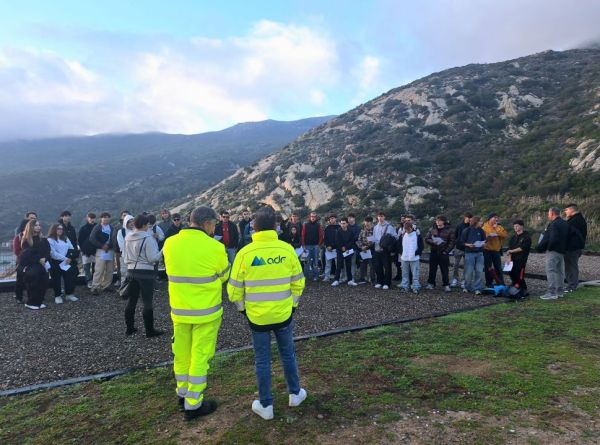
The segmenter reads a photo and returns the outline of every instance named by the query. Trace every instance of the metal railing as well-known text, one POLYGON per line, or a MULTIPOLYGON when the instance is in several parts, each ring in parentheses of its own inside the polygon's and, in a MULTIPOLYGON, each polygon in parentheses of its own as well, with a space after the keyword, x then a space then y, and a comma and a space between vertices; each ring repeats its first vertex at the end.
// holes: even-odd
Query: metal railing
POLYGON ((0 280, 13 280, 14 278, 15 262, 16 258, 12 250, 12 242, 2 242, 0 245, 0 280))

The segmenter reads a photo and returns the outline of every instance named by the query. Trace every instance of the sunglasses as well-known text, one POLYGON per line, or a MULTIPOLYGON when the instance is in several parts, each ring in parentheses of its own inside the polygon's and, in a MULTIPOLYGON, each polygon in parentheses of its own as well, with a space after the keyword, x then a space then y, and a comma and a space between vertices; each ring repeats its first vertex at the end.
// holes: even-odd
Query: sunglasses
POLYGON ((173 221, 179 221, 182 219, 178 218, 174 218, 173 221))

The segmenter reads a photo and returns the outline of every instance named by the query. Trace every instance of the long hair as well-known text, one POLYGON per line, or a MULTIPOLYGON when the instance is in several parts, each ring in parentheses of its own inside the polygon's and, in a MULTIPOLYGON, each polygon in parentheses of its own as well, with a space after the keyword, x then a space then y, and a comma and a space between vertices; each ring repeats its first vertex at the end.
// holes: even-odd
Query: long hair
POLYGON ((48 238, 51 238, 57 241, 60 238, 62 241, 66 241, 67 237, 66 238, 64 224, 56 223, 50 227, 48 234, 48 238), (63 231, 61 236, 59 237, 58 232, 58 228, 63 226, 63 231))
MULTIPOLYGON (((35 234, 34 228, 38 220, 30 220, 25 227, 21 241, 21 247, 24 248, 26 243, 30 245, 28 246, 33 246, 33 240, 34 232, 35 234)), ((40 232, 40 238, 42 235, 40 230, 40 232)))

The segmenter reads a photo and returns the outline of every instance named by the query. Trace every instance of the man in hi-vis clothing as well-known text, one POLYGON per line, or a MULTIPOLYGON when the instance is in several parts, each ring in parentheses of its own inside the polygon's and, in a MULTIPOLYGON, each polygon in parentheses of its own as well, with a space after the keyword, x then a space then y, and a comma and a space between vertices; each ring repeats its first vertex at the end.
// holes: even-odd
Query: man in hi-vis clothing
POLYGON ((169 295, 174 332, 172 347, 174 358, 174 370, 179 401, 185 407, 185 419, 190 420, 216 411, 216 401, 203 399, 207 384, 208 361, 214 356, 218 332, 222 317, 222 284, 226 281, 230 267, 224 245, 212 238, 216 222, 216 214, 211 208, 199 207, 193 211, 190 217, 190 227, 181 230, 178 234, 168 238, 165 243, 163 253, 169 284, 169 295))
POLYGON ((305 400, 307 393, 300 385, 294 347, 292 314, 297 306, 304 287, 305 281, 301 266, 294 248, 289 244, 279 240, 276 230, 276 215, 271 207, 266 206, 256 212, 254 222, 255 232, 252 236, 252 242, 241 249, 236 256, 227 288, 229 299, 247 316, 252 333, 259 398, 252 403, 252 411, 267 421, 273 418, 273 398, 271 390, 271 330, 275 334, 287 384, 289 396, 289 406, 298 406, 305 400))

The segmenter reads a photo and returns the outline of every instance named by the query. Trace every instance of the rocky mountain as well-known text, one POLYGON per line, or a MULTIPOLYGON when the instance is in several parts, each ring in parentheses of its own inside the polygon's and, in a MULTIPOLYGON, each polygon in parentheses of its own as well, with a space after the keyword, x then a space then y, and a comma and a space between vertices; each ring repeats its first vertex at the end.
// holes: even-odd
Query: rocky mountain
POLYGON ((150 134, 128 135, 107 135, 6 142, 0 144, 0 187, 3 197, 0 209, 0 234, 3 240, 12 236, 14 228, 27 210, 36 210, 44 223, 54 222, 61 210, 68 209, 74 214, 74 224, 79 225, 85 218, 85 214, 91 210, 98 212, 106 210, 115 215, 122 209, 134 211, 154 210, 159 206, 198 190, 207 188, 245 166, 280 148, 312 128, 326 121, 332 117, 318 117, 289 122, 271 120, 238 124, 225 130, 193 135, 150 134))
POLYGON ((351 209, 360 214, 384 208, 393 216, 409 211, 422 219, 443 212, 455 217, 462 211, 486 212, 493 209, 505 217, 526 216, 530 225, 538 227, 543 223, 543 211, 552 203, 579 202, 588 215, 600 215, 600 49, 581 49, 561 52, 549 51, 500 63, 468 65, 439 72, 392 90, 310 131, 285 147, 249 167, 241 168, 233 175, 193 199, 181 204, 179 209, 205 202, 216 208, 226 207, 235 211, 247 206, 254 208, 262 202, 270 204, 285 214, 293 210, 339 211, 351 209))

